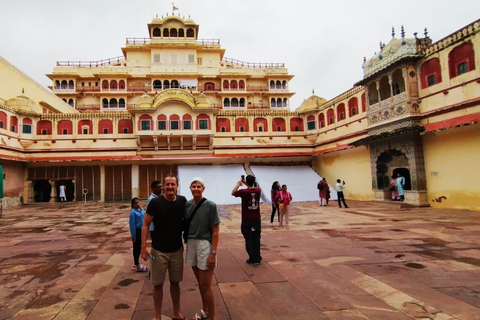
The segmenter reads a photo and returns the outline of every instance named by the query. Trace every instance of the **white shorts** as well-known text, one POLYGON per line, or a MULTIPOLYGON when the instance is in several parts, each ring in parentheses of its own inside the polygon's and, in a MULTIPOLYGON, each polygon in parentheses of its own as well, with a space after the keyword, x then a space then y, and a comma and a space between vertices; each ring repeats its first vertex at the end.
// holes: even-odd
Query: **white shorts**
POLYGON ((208 240, 200 239, 188 239, 186 257, 185 264, 191 266, 195 266, 202 270, 208 270, 208 263, 207 265, 208 258, 211 252, 211 244, 208 240))

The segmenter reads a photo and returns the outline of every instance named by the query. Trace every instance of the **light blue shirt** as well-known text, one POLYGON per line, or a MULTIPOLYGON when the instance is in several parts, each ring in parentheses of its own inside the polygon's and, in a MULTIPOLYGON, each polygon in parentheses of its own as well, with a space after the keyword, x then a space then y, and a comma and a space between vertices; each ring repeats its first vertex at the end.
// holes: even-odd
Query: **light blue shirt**
MULTIPOLYGON (((147 202, 147 207, 148 209, 148 205, 152 199, 157 198, 158 196, 152 192, 150 196, 148 197, 147 202)), ((151 222, 149 230, 151 233, 154 229, 154 225, 152 220, 152 224, 151 222)))

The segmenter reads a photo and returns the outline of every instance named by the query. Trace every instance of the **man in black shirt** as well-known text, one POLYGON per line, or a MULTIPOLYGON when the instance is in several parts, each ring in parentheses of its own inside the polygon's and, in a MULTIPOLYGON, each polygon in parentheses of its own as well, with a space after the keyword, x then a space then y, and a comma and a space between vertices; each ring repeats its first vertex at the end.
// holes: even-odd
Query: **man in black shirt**
POLYGON ((161 320, 162 316, 163 285, 167 271, 168 271, 170 283, 170 292, 173 304, 174 312, 172 319, 184 319, 180 309, 180 289, 179 282, 183 280, 183 262, 182 221, 184 217, 186 198, 177 194, 178 184, 176 176, 170 174, 165 177, 163 186, 165 194, 151 200, 148 206, 142 229, 142 238, 141 255, 144 260, 151 259, 151 279, 153 286, 153 294, 155 310, 155 320, 161 320), (146 245, 146 241, 150 225, 153 221, 155 228, 151 234, 152 242, 152 248, 150 254, 147 250, 146 245))

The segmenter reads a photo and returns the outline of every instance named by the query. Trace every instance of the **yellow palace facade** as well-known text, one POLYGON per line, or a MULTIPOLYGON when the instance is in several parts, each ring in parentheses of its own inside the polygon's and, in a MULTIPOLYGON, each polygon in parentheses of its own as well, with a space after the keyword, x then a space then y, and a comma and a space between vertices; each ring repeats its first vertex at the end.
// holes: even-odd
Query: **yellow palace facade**
POLYGON ((480 80, 480 24, 478 20, 434 43, 426 34, 420 38, 394 38, 363 64, 364 76, 350 89, 328 101, 313 94, 299 106, 291 106, 289 82, 293 77, 282 63, 249 63, 227 58, 219 40, 198 38, 199 26, 190 18, 169 16, 153 19, 148 25, 148 38, 127 38, 122 56, 98 61, 59 61, 48 76, 52 82, 51 88, 44 88, 0 56, 0 161, 4 174, 4 206, 35 202, 57 201, 59 185, 66 184, 68 201, 127 201, 133 196, 148 197, 150 182, 176 170, 182 164, 223 164, 308 165, 332 183, 340 176, 348 181, 348 199, 390 201, 390 176, 399 172, 406 178, 406 202, 418 206, 480 210, 479 162, 480 80))

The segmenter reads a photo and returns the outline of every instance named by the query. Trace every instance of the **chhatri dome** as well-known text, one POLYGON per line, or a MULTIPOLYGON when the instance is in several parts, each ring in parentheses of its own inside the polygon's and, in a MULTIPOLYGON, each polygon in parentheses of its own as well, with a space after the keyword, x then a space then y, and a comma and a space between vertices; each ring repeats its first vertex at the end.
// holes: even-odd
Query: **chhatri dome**
POLYGON ((301 113, 305 113, 310 111, 314 111, 319 109, 319 107, 327 102, 327 100, 318 96, 313 93, 308 99, 304 100, 300 106, 294 111, 301 113))
POLYGON ((7 106, 11 107, 21 114, 32 115, 40 115, 41 113, 41 109, 36 102, 29 98, 24 94, 24 90, 22 90, 22 94, 18 96, 15 98, 9 99, 6 103, 7 106))

